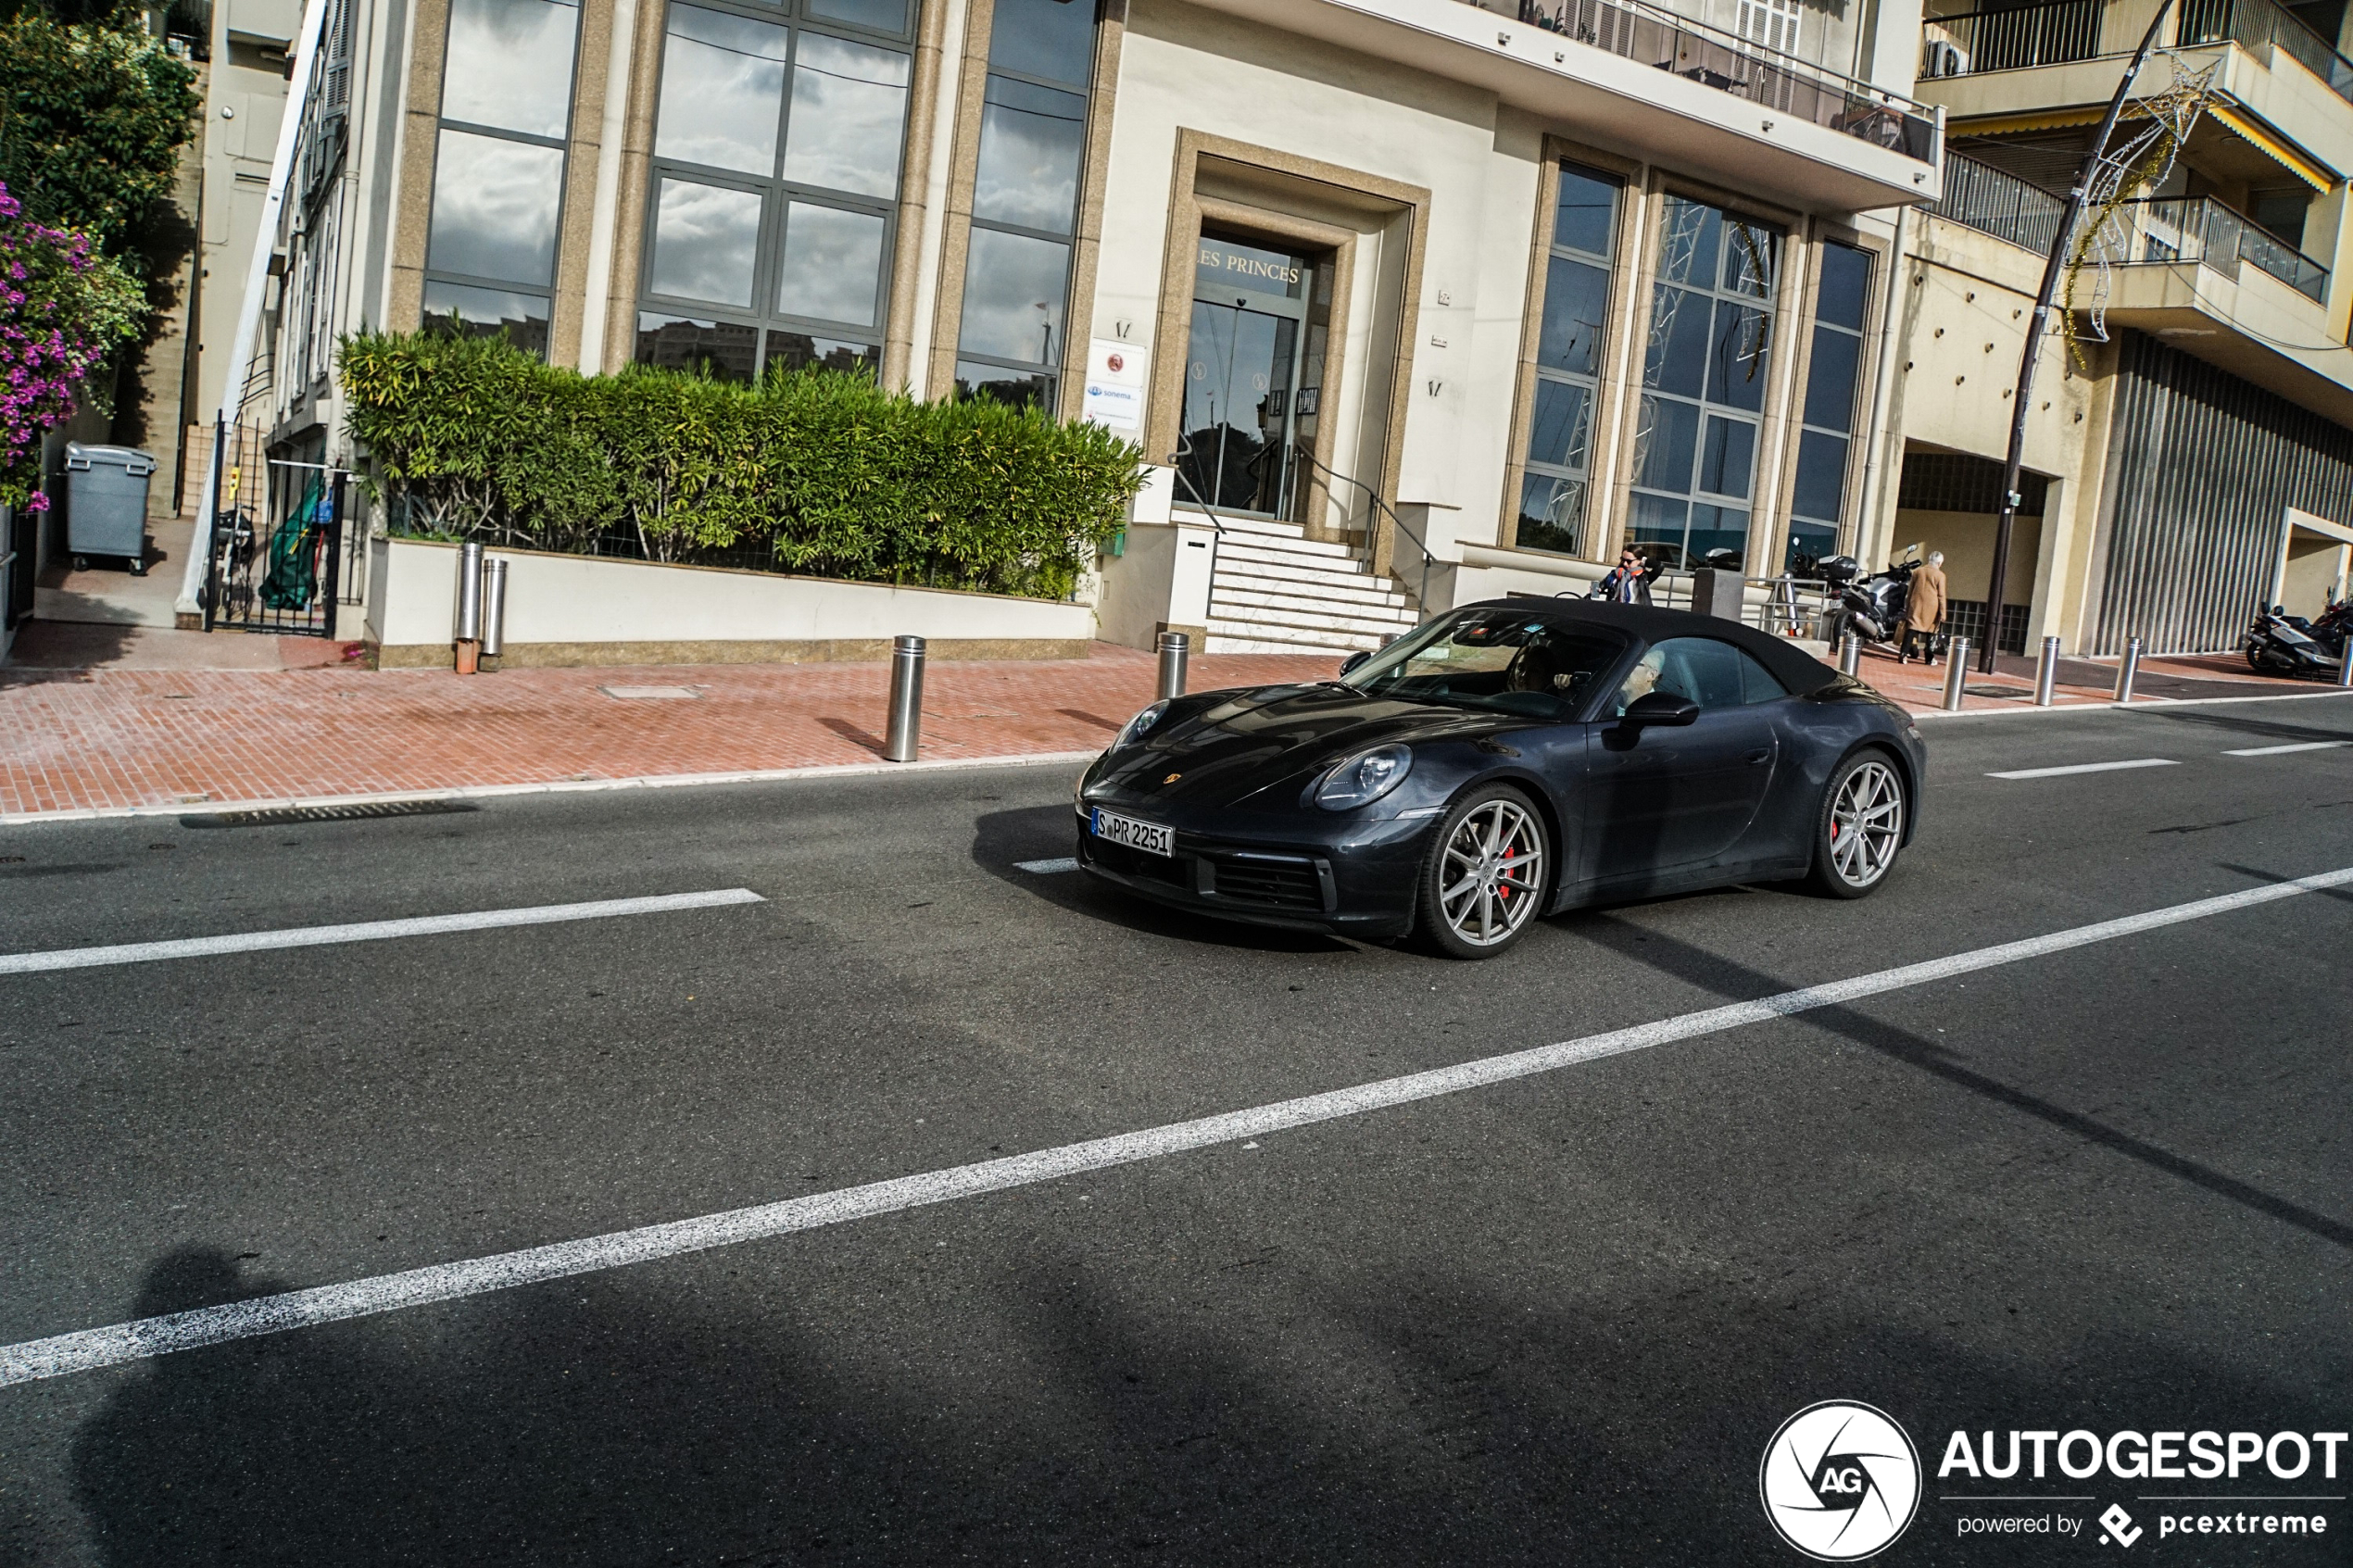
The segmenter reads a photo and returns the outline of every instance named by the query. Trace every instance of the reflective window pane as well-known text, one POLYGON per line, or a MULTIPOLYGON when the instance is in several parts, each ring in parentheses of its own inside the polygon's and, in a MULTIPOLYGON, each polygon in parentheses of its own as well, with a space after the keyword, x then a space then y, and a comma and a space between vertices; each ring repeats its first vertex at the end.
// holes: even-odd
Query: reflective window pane
POLYGON ((568 129, 578 6, 562 0, 451 0, 441 110, 443 118, 545 137, 562 138, 568 129))
POLYGON ((957 393, 960 397, 982 397, 1017 407, 1038 407, 1051 410, 1054 405, 1056 378, 1046 374, 960 361, 956 368, 957 393))
POLYGON ((812 17, 891 34, 905 34, 908 23, 906 0, 809 0, 808 12, 812 17))
POLYGON ((976 218, 1062 233, 1072 232, 1084 138, 1086 104, 1085 97, 992 75, 987 84, 973 210, 976 218))
POLYGON ((1863 327, 1869 288, 1871 262, 1869 254, 1855 247, 1832 243, 1823 245, 1820 281, 1818 295, 1818 314, 1820 319, 1860 331, 1863 327))
POLYGON ((657 156, 765 176, 774 172, 789 35, 783 26, 675 4, 670 8, 656 142, 657 156))
POLYGON ((1514 543, 1519 547, 1574 555, 1582 552, 1586 488, 1585 481, 1531 473, 1524 479, 1514 543))
POLYGON ((1766 390, 1770 316, 1755 307, 1718 301, 1715 307, 1715 328, 1709 352, 1708 400, 1750 411, 1760 410, 1766 390))
POLYGON ((1707 420, 1696 488, 1703 492, 1745 499, 1749 495, 1754 473, 1755 426, 1743 421, 1711 416, 1707 420))
POLYGON ((663 368, 696 371, 722 381, 748 383, 753 378, 759 343, 758 329, 728 323, 701 320, 654 312, 639 313, 635 361, 663 368))
POLYGON ((1699 411, 1695 405, 1648 395, 1642 398, 1635 445, 1635 485, 1686 495, 1692 487, 1694 452, 1698 433, 1699 411))
POLYGON ((1627 533, 1629 542, 1642 546, 1650 559, 1662 568, 1680 570, 1684 567, 1683 542, 1688 527, 1689 504, 1682 499, 1635 493, 1627 533))
POLYGON ((1712 307, 1707 296, 1688 290, 1661 286, 1655 292, 1645 356, 1643 386, 1696 398, 1705 387, 1712 307))
POLYGON ((1792 510, 1794 515, 1833 524, 1841 521, 1850 445, 1846 438, 1813 431, 1802 433, 1792 510))
POLYGON ((426 331, 474 336, 506 335, 516 346, 545 358, 550 312, 547 296, 481 289, 430 280, 424 283, 422 324, 426 331))
POLYGON ((1785 557, 1785 569, 1801 577, 1818 576, 1820 561, 1836 553, 1837 530, 1828 525, 1794 521, 1790 524, 1785 557))
POLYGON ((799 183, 873 196, 892 197, 898 194, 900 153, 910 76, 909 55, 804 31, 799 37, 783 177, 799 183))
POLYGON ((702 300, 747 308, 751 305, 761 201, 756 193, 716 187, 672 178, 661 180, 658 202, 648 289, 653 294, 702 300))
POLYGON ((1816 327, 1808 370, 1804 423, 1842 431, 1851 430, 1861 338, 1826 326, 1816 327))
POLYGON ((1721 249, 1723 215, 1711 207, 1671 195, 1666 199, 1659 274, 1668 281, 1711 285, 1717 278, 1717 259, 1721 249))
POLYGON ((560 148, 531 145, 446 129, 439 135, 427 259, 431 270, 545 286, 551 282, 564 154, 560 148))
POLYGON ((1529 462, 1582 470, 1588 466, 1590 432, 1591 396, 1587 387, 1540 379, 1537 385, 1528 457, 1529 462))
POLYGON ((874 378, 879 376, 880 350, 872 343, 835 340, 786 330, 772 330, 767 332, 764 371, 793 370, 812 367, 845 372, 861 372, 874 378))
POLYGON ((1598 368, 1598 347, 1606 313, 1609 276, 1604 269, 1554 256, 1549 260, 1538 356, 1540 365, 1576 373, 1592 373, 1598 368))
POLYGON ((881 282, 886 221, 882 216, 795 202, 787 204, 782 259, 775 309, 780 313, 865 325, 875 325, 881 282))
MULTIPOLYGON (((1203 235, 1197 245, 1194 286, 1197 298, 1219 296, 1229 289, 1299 298, 1310 271, 1302 257, 1214 235, 1203 235)), ((1330 269, 1318 275, 1318 287, 1330 269)))
POLYGON ((1610 257, 1619 184, 1617 181, 1567 163, 1561 164, 1553 245, 1605 257, 1610 257))
POLYGON ((1691 507, 1691 528, 1684 546, 1688 565, 1735 571, 1744 570, 1749 515, 1744 509, 1696 503, 1691 507))
POLYGON ((960 340, 963 352, 1052 366, 1060 360, 1062 347, 1063 306, 1070 250, 1063 245, 992 230, 974 229, 971 233, 960 340))
POLYGON ((1777 268, 1780 235, 1763 226, 1737 220, 1728 220, 1725 224, 1722 287, 1729 292, 1762 298, 1769 297, 1777 268))
POLYGON ((1093 0, 996 0, 988 56, 991 68, 1081 86, 1090 82, 1095 38, 1093 0))

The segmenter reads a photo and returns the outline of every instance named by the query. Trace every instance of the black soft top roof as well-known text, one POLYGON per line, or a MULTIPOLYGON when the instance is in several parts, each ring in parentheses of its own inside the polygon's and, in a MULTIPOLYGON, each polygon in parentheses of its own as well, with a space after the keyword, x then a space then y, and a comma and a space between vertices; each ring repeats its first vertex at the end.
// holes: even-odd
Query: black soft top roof
POLYGON ((1557 621, 1604 624, 1650 645, 1674 637, 1702 635, 1734 644, 1752 655, 1794 694, 1806 695, 1833 684, 1840 678, 1837 671, 1786 641, 1730 620, 1680 610, 1592 599, 1547 599, 1529 596, 1481 601, 1456 608, 1460 609, 1504 609, 1519 616, 1531 614, 1557 621))

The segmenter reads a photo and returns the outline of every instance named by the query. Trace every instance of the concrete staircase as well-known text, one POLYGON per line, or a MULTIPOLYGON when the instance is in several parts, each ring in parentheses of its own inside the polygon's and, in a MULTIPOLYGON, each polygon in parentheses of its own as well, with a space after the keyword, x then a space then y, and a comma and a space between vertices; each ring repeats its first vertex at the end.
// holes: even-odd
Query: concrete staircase
POLYGON ((1390 582, 1373 577, 1365 561, 1348 545, 1308 540, 1301 525, 1225 516, 1212 576, 1205 653, 1334 654, 1373 649, 1416 624, 1420 617, 1409 596, 1390 582))

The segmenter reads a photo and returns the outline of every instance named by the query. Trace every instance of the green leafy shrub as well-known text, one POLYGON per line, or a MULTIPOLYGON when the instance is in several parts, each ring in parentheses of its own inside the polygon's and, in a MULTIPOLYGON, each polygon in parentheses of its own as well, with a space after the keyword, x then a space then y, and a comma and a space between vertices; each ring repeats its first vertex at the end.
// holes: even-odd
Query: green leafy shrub
POLYGON ((574 553, 631 555, 661 561, 756 566, 797 573, 1062 598, 1093 553, 1123 526, 1125 505, 1140 484, 1139 450, 1099 428, 977 399, 933 404, 879 391, 867 377, 812 368, 747 386, 640 366, 606 378, 548 366, 500 338, 377 333, 346 339, 339 360, 352 434, 366 447, 395 531, 574 553))

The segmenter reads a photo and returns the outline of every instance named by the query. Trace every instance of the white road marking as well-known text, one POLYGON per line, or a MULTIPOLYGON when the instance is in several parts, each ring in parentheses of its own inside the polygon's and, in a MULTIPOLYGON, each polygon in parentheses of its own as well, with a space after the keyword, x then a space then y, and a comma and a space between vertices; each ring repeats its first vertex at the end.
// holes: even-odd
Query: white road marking
POLYGON ((2007 780, 2025 780, 2075 774, 2178 765, 2174 760, 2163 759, 2136 759, 1991 772, 1986 776, 2007 780))
POLYGON ((766 901, 747 888, 729 889, 355 923, 243 933, 217 936, 0 955, 0 975, 215 956, 262 950, 311 947, 699 909, 766 901))
POLYGON ((2269 756, 2344 747, 2353 743, 2342 740, 2290 744, 2228 750, 2221 754, 2228 756, 2242 757, 2269 756))
POLYGON ((1016 862, 1016 868, 1034 874, 1052 874, 1072 872, 1078 869, 1078 861, 1073 857, 1059 858, 1016 862))
POLYGON ((729 1211, 56 1336, 0 1348, 0 1386, 66 1375, 185 1350, 635 1264, 984 1195, 1327 1122, 1553 1072, 1582 1063, 1793 1015, 2352 884, 2353 867, 2194 901, 1548 1046, 1159 1127, 729 1211))

